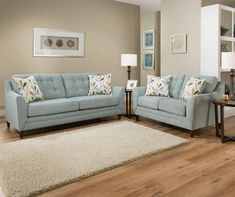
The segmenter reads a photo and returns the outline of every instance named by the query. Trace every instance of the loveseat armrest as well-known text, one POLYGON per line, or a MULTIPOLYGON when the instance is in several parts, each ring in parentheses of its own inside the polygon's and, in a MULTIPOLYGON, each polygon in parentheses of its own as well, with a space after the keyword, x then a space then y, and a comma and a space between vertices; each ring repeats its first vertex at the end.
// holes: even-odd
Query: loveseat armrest
POLYGON ((138 87, 134 88, 132 92, 133 94, 133 111, 135 112, 138 102, 138 97, 140 96, 144 96, 146 91, 146 87, 138 87))
POLYGON ((187 118, 192 122, 192 126, 191 130, 195 130, 196 129, 205 127, 209 126, 209 124, 211 117, 213 120, 214 115, 212 107, 212 100, 216 98, 217 97, 217 93, 215 92, 211 92, 213 93, 201 94, 193 96, 191 99, 190 98, 187 104, 187 118))
POLYGON ((23 129, 27 119, 27 104, 25 100, 22 96, 18 94, 14 91, 13 90, 9 90, 8 85, 9 87, 9 83, 7 80, 5 83, 5 117, 6 121, 10 122, 18 131, 24 130, 23 129))
POLYGON ((124 113, 124 102, 125 92, 125 88, 123 87, 114 86, 113 88, 112 86, 112 91, 113 95, 118 97, 119 101, 119 106, 121 110, 122 113, 124 113))

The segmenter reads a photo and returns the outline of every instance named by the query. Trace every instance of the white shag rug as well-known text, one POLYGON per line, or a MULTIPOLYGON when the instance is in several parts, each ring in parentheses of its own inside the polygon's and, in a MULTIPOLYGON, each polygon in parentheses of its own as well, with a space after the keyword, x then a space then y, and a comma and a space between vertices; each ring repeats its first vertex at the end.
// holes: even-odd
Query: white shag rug
POLYGON ((17 141, 0 145, 0 185, 6 197, 13 197, 32 196, 64 185, 103 171, 116 167, 139 158, 165 150, 170 149, 183 144, 189 140, 178 137, 128 121, 121 121, 82 129, 77 129, 70 132, 65 132, 53 135, 42 137, 17 141))

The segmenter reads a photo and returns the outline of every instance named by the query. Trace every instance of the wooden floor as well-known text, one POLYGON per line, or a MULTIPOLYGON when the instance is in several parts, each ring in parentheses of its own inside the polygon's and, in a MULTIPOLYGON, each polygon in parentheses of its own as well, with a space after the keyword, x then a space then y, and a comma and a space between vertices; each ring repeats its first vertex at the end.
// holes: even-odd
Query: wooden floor
MULTIPOLYGON (((100 197, 139 196, 161 196, 184 197, 192 197, 196 196, 205 197, 209 196, 214 197, 235 197, 235 143, 231 142, 224 144, 220 144, 220 139, 215 137, 215 129, 211 128, 201 129, 197 131, 194 139, 190 138, 188 133, 184 130, 167 125, 158 123, 157 122, 141 118, 139 124, 166 132, 175 135, 189 139, 190 143, 171 150, 154 155, 122 166, 108 171, 82 180, 55 190, 39 195, 42 197, 78 196, 93 197, 100 197)), ((101 119, 103 120, 74 124, 52 129, 47 133, 28 136, 27 138, 32 138, 44 135, 49 135, 74 128, 81 128, 117 121, 117 119, 101 119)), ((19 136, 11 128, 10 133, 7 129, 3 118, 0 118, 0 143, 4 143, 19 140, 19 136)), ((235 135, 235 116, 225 120, 226 130, 226 134, 235 135)))

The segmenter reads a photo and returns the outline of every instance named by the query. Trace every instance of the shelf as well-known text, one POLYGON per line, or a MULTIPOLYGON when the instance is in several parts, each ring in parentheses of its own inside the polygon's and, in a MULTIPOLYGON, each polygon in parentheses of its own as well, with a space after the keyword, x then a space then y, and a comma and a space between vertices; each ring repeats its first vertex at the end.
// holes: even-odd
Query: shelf
POLYGON ((228 41, 235 42, 235 38, 233 37, 224 36, 220 36, 220 39, 223 41, 228 41))

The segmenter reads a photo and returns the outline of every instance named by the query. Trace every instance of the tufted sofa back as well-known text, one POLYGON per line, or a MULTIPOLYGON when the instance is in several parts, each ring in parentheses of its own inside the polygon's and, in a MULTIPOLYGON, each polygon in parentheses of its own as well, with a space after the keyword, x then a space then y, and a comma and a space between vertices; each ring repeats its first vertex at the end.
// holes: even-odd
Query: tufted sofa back
MULTIPOLYGON (((88 74, 78 73, 69 73, 65 74, 43 74, 33 75, 34 76, 36 80, 43 95, 43 99, 52 99, 70 97, 83 96, 87 96, 88 94, 89 85, 88 80, 88 74)), ((23 74, 21 75, 13 75, 12 78, 11 82, 12 84, 13 90, 17 92, 17 87, 15 81, 12 79, 15 77, 22 78, 26 78, 32 75, 28 74, 23 74)))
POLYGON ((78 73, 69 73, 67 74, 62 74, 62 76, 64 84, 65 90, 67 97, 85 96, 89 95, 88 94, 89 85, 88 80, 88 74, 78 73))
MULTIPOLYGON (((66 96, 66 94, 65 89, 63 83, 62 76, 58 74, 41 74, 37 75, 33 75, 34 76, 36 80, 43 95, 43 99, 48 99, 65 98, 66 96)), ((28 74, 30 75, 13 75, 13 77, 11 78, 17 77, 22 78, 26 78, 32 75, 28 74)), ((13 90, 17 92, 17 87, 14 80, 12 79, 11 81, 13 89, 13 90)))

